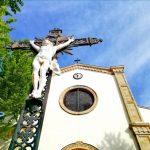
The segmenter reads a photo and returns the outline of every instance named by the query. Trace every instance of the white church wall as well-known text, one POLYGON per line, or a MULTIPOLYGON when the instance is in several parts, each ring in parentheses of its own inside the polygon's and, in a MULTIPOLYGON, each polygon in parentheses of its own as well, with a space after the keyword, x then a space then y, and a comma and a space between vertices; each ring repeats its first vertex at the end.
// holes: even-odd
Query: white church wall
POLYGON ((59 76, 53 76, 52 78, 48 100, 41 135, 39 146, 39 150, 53 149, 54 150, 60 150, 67 145, 73 143, 77 141, 82 141, 86 143, 90 144, 98 148, 108 150, 110 145, 111 150, 115 149, 115 150, 119 149, 124 150, 130 149, 131 150, 138 150, 137 146, 133 136, 129 129, 128 118, 124 107, 113 75, 102 73, 83 70, 79 70, 75 70, 64 73, 59 76), (82 85, 87 86, 91 88, 96 92, 98 99, 97 105, 96 105, 95 109, 87 114, 81 115, 73 115, 66 112, 60 107, 59 102, 59 98, 62 92, 69 87, 73 86, 76 85, 82 85), (74 73, 83 73, 83 78, 79 80, 75 80, 73 77, 74 73))
POLYGON ((144 122, 149 123, 150 123, 150 109, 146 108, 139 107, 140 112, 144 122))

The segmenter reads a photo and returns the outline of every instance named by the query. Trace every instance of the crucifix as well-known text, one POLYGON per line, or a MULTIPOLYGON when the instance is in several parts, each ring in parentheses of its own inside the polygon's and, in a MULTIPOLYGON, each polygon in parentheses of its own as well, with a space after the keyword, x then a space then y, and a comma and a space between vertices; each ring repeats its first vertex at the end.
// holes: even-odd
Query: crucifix
POLYGON ((74 60, 75 63, 76 61, 77 65, 81 60, 77 58, 77 59, 74 60))
MULTIPOLYGON (((33 90, 31 94, 30 93, 30 97, 35 98, 40 98, 43 90, 46 83, 46 73, 48 70, 48 69, 52 70, 55 74, 60 75, 61 71, 57 62, 58 55, 61 53, 63 54, 66 53, 72 55, 72 47, 82 46, 89 45, 98 44, 96 43, 102 42, 102 39, 92 38, 86 38, 74 39, 74 37, 70 36, 66 36, 62 35, 62 30, 57 28, 52 29, 54 30, 50 30, 48 35, 44 38, 35 38, 35 40, 34 41, 26 42, 17 42, 13 43, 6 48, 8 48, 17 50, 18 49, 25 49, 23 50, 30 49, 35 50, 37 54, 34 59, 33 64, 33 72, 32 76, 33 82, 33 90)), ((78 62, 80 60, 77 60, 77 64, 78 62)))

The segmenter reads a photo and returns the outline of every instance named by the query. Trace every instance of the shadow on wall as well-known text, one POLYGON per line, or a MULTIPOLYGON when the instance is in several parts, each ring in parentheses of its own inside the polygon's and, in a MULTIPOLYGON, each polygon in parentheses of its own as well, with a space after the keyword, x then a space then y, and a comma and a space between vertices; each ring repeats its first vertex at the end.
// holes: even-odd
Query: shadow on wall
POLYGON ((97 146, 98 150, 134 150, 136 149, 132 146, 134 145, 132 145, 127 142, 126 141, 126 140, 122 138, 120 133, 117 134, 117 135, 113 133, 106 133, 103 140, 102 140, 101 144, 97 146))

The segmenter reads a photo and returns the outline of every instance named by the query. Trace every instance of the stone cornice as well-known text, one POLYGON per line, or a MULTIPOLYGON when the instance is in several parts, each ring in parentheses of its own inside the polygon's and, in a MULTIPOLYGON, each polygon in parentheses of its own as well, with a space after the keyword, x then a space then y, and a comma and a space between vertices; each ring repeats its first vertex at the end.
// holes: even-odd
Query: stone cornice
POLYGON ((114 72, 123 72, 124 68, 124 66, 116 66, 108 68, 106 68, 94 66, 82 64, 75 64, 68 66, 61 69, 62 73, 63 73, 77 69, 89 70, 90 71, 99 72, 109 74, 114 74, 114 72))
POLYGON ((129 127, 131 128, 129 129, 132 129, 136 136, 137 135, 150 135, 150 124, 148 123, 144 123, 141 122, 137 123, 130 123, 129 127))
POLYGON ((109 68, 111 69, 114 74, 114 72, 117 73, 123 73, 124 71, 124 66, 113 66, 109 68))
POLYGON ((150 127, 150 124, 149 123, 141 122, 138 122, 134 123, 130 123, 130 127, 138 127, 136 126, 141 127, 150 127))

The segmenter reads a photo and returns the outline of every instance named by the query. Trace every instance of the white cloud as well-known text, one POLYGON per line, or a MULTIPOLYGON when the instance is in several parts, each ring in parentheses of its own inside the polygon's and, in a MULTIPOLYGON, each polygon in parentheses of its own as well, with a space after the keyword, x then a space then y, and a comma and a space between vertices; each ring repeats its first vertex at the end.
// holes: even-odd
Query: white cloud
MULTIPOLYGON (((150 15, 148 14, 134 14, 134 10, 130 11, 132 12, 125 12, 123 17, 128 20, 127 18, 130 18, 131 14, 133 14, 137 17, 135 20, 131 21, 126 21, 122 18, 118 20, 118 19, 115 14, 111 16, 111 20, 119 24, 116 24, 117 31, 113 26, 113 29, 111 29, 111 32, 115 34, 110 36, 109 42, 105 41, 103 41, 110 45, 108 46, 107 46, 104 52, 96 57, 93 63, 99 63, 99 64, 107 61, 107 64, 112 64, 121 65, 123 64, 127 67, 128 71, 128 76, 132 77, 137 70, 142 66, 148 62, 150 58, 150 37, 149 33, 150 29, 150 15), (123 28, 120 30, 121 26, 123 28)), ((106 46, 105 43, 103 44, 106 46)), ((105 27, 108 28, 108 27, 109 26, 105 27)), ((118 12, 117 15, 118 17, 118 12)))

